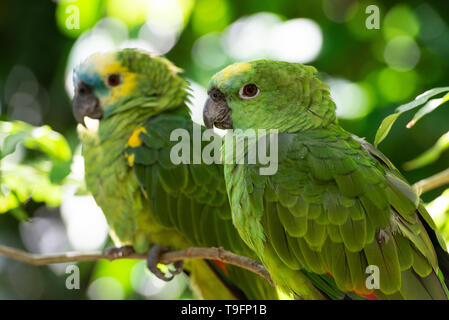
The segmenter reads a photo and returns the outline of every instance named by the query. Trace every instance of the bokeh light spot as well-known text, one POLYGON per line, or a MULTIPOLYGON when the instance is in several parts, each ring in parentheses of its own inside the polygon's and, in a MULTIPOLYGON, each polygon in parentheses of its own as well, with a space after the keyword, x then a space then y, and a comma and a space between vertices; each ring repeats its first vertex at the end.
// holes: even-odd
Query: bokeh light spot
POLYGON ((357 0, 323 0, 323 4, 322 4, 324 12, 328 18, 335 22, 340 23, 347 21, 353 17, 358 7, 357 0))
POLYGON ((120 300, 124 299, 124 291, 122 286, 120 282, 116 279, 112 277, 101 277, 91 283, 87 291, 87 294, 90 300, 120 300))
POLYGON ((270 36, 271 30, 281 23, 281 20, 276 14, 264 12, 240 18, 228 27, 224 34, 224 44, 223 46, 228 54, 229 55, 236 60, 247 60, 267 57, 269 53, 267 49, 267 44, 270 44, 270 36))
POLYGON ((147 14, 149 2, 146 0, 127 0, 125 6, 123 0, 108 0, 106 3, 106 12, 108 16, 117 18, 121 20, 125 23, 130 27, 142 24, 146 21, 147 14))
POLYGON ((384 58, 387 64, 393 69, 400 71, 406 71, 410 70, 414 68, 418 62, 420 58, 420 50, 418 46, 415 41, 411 38, 407 36, 399 36, 401 37, 396 37, 389 41, 386 46, 384 52, 384 58))
POLYGON ((65 192, 61 206, 61 215, 66 225, 68 238, 71 245, 75 250, 84 251, 91 251, 100 249, 103 246, 107 236, 108 228, 105 218, 102 211, 97 205, 92 196, 81 196, 75 195, 75 191, 73 187, 69 187, 65 192))
POLYGON ((201 35, 210 32, 221 31, 228 25, 229 19, 229 10, 227 1, 217 0, 197 0, 193 11, 192 18, 192 22, 193 28, 196 34, 201 35))
POLYGON ((330 87, 331 97, 337 106, 336 113, 338 118, 349 119, 361 118, 367 115, 370 111, 372 107, 370 103, 368 94, 364 88, 360 85, 344 79, 337 78, 326 81, 330 87))
POLYGON ((418 79, 418 76, 414 70, 404 72, 400 72, 395 70, 391 68, 385 68, 378 74, 378 78, 377 80, 379 89, 381 93, 384 98, 391 102, 398 102, 408 98, 414 93, 418 79))
POLYGON ((385 16, 383 25, 381 29, 386 39, 388 40, 398 36, 407 36, 414 37, 418 35, 420 27, 419 21, 414 12, 405 4, 399 4, 392 8, 385 16))
POLYGON ((178 38, 178 34, 176 30, 172 28, 166 28, 156 23, 148 22, 143 25, 139 31, 138 38, 146 42, 148 47, 151 49, 147 50, 158 55, 162 55, 168 52, 175 44, 178 38))
POLYGON ((62 0, 58 2, 56 10, 56 18, 57 24, 61 32, 71 37, 75 38, 82 34, 85 31, 93 26, 99 18, 101 14, 102 0, 62 0), (77 22, 79 22, 79 26, 76 26, 77 22))
POLYGON ((205 69, 217 69, 225 65, 228 59, 221 45, 221 37, 219 33, 210 33, 203 36, 196 40, 193 46, 192 51, 192 57, 195 63, 201 67, 205 69))
POLYGON ((321 30, 318 24, 312 20, 302 18, 289 20, 277 26, 273 31, 271 35, 270 54, 272 58, 285 61, 306 63, 315 59, 319 53, 322 46, 323 39, 321 30))
POLYGON ((173 32, 177 33, 181 31, 184 25, 184 16, 182 8, 176 0, 149 0, 148 13, 146 18, 148 23, 161 29, 169 30, 173 32))
POLYGON ((248 60, 264 58, 268 58, 293 62, 300 62, 305 63, 314 60, 320 52, 323 39, 321 29, 317 23, 312 20, 303 18, 290 20, 283 22, 276 14, 264 12, 241 18, 236 21, 225 31, 224 38, 224 47, 229 56, 237 60, 248 60))

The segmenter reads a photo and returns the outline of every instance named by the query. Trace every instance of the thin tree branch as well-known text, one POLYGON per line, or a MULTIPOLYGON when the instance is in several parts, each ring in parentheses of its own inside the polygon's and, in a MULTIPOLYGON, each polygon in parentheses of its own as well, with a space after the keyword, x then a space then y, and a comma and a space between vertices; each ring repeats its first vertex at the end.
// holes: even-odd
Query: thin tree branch
POLYGON ((448 169, 424 179, 421 180, 417 182, 413 185, 413 189, 419 194, 421 194, 437 188, 443 185, 448 184, 449 184, 449 167, 448 169))
MULTIPOLYGON (((262 264, 247 257, 238 255, 220 248, 193 247, 183 250, 166 252, 160 256, 159 263, 166 264, 186 259, 199 259, 218 260, 224 263, 234 265, 243 268, 259 275, 267 280, 273 285, 273 282, 268 272, 262 264)), ((99 253, 87 253, 83 254, 74 252, 70 252, 59 254, 42 255, 29 253, 24 251, 6 246, 0 244, 0 254, 4 255, 19 261, 37 266, 59 263, 75 262, 96 261, 104 259, 110 260, 123 259, 147 259, 146 255, 133 253, 127 256, 119 257, 111 254, 99 253)))

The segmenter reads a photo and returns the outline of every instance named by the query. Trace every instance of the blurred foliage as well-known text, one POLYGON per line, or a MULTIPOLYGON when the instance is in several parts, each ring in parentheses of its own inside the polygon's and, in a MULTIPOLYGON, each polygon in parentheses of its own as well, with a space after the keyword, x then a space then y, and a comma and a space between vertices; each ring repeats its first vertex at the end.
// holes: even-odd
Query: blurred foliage
MULTIPOLYGON (((394 123, 401 114, 416 108, 422 106, 415 114, 406 127, 410 129, 423 117, 449 101, 449 87, 442 88, 436 88, 429 90, 415 98, 416 99, 397 108, 395 113, 388 116, 383 120, 376 134, 375 141, 376 146, 384 139, 385 139, 394 123), (434 99, 429 98, 442 93, 446 93, 443 97, 434 99)), ((436 161, 447 148, 449 148, 449 132, 444 133, 432 147, 414 159, 406 162, 404 165, 404 170, 414 170, 420 168, 436 161)))
POLYGON ((52 158, 57 161, 68 161, 71 157, 71 151, 69 145, 62 135, 54 131, 48 126, 35 127, 24 122, 20 121, 9 122, 3 121, 0 124, 0 133, 6 134, 0 154, 0 159, 14 152, 18 143, 23 143, 27 148, 31 149, 40 150, 52 158))
POLYGON ((440 196, 435 199, 426 206, 427 209, 432 216, 435 222, 439 228, 449 250, 449 189, 445 190, 440 196))
MULTIPOLYGON (((376 146, 387 137, 394 123, 402 113, 421 107, 415 114, 410 122, 406 126, 409 130, 424 116, 434 111, 439 107, 445 104, 449 99, 449 87, 442 88, 436 88, 429 90, 418 96, 412 101, 398 107, 394 113, 388 116, 383 120, 376 133, 375 142, 376 146), (429 99, 430 98, 443 93, 446 93, 440 98, 429 99)), ((427 208, 431 214, 442 234, 449 248, 449 189, 446 189, 441 195, 428 204, 427 208)), ((414 170, 428 165, 438 160, 442 154, 449 146, 449 131, 440 137, 432 147, 417 157, 404 163, 404 170, 414 170)))
POLYGON ((411 128, 423 117, 445 103, 445 102, 449 101, 449 93, 446 93, 442 98, 436 99, 429 99, 434 96, 442 93, 449 92, 449 87, 444 87, 442 88, 436 88, 429 90, 418 96, 412 101, 408 103, 402 105, 397 108, 395 113, 388 116, 383 120, 376 134, 375 141, 376 146, 385 139, 394 123, 401 114, 416 108, 424 104, 415 114, 412 120, 407 124, 407 128, 411 128))
POLYGON ((18 144, 22 144, 29 149, 41 151, 44 154, 36 157, 32 160, 22 163, 9 162, 1 165, 0 174, 0 213, 4 213, 11 210, 14 215, 21 220, 25 220, 27 217, 26 211, 21 210, 20 206, 30 199, 36 202, 43 202, 49 206, 56 206, 60 204, 62 192, 61 191, 61 184, 66 176, 70 173, 70 169, 71 151, 64 137, 60 134, 51 130, 49 126, 35 127, 19 120, 10 122, 2 121, 0 124, 0 134, 5 135, 0 153, 0 160, 11 154, 15 151, 18 144))
MULTIPOLYGON (((365 28, 367 2, 360 0, 305 0, 301 1, 239 0, 57 0, 2 0, 0 4, 0 41, 5 48, 0 53, 0 125, 1 165, 0 212, 8 211, 12 214, 0 214, 0 243, 35 252, 49 252, 79 249, 92 228, 96 232, 98 216, 93 211, 83 215, 87 209, 82 205, 87 198, 74 194, 82 181, 82 162, 79 155, 79 143, 70 104, 71 84, 70 70, 86 53, 96 50, 110 50, 125 46, 139 46, 161 53, 185 70, 184 75, 192 82, 195 103, 201 104, 205 85, 212 74, 234 61, 263 57, 299 59, 317 67, 323 80, 329 83, 337 105, 341 124, 348 130, 370 141, 382 142, 380 148, 399 168, 416 169, 403 174, 412 183, 447 168, 449 157, 447 136, 449 113, 446 101, 449 82, 449 39, 449 2, 412 0, 369 1, 380 8, 380 30, 365 28), (442 88, 441 91, 429 91, 405 106, 397 107, 429 88, 442 88), (79 221, 66 210, 71 206, 75 208, 85 220, 79 221), (414 114, 404 112, 425 105, 414 114), (380 131, 376 132, 382 120, 389 115, 380 131), (413 127, 408 130, 402 129, 408 124, 413 127)), ((33 267, 0 257, 0 298, 57 298, 66 299, 111 298, 123 299, 192 298, 183 277, 168 285, 159 283, 146 273, 141 264, 134 261, 123 261, 78 264, 81 270, 81 290, 65 289, 65 266, 33 267)), ((448 231, 447 222, 449 195, 442 187, 423 195, 442 229, 448 231)), ((111 244, 110 240, 99 240, 98 249, 111 244)))

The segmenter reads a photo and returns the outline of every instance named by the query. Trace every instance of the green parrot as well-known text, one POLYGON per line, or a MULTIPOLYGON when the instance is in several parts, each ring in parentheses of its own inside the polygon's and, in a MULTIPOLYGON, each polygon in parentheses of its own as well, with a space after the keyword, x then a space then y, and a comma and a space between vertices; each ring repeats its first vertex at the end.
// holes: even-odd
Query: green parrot
MULTIPOLYGON (((78 131, 82 144, 82 153, 85 163, 85 175, 86 185, 103 211, 110 227, 110 233, 116 247, 111 253, 121 256, 134 252, 145 253, 154 245, 148 256, 150 270, 165 280, 165 276, 157 266, 158 255, 168 248, 183 249, 194 246, 219 247, 250 257, 255 256, 240 238, 232 224, 230 208, 227 199, 222 167, 214 164, 184 164, 174 165, 170 159, 170 151, 177 141, 170 141, 170 133, 176 129, 184 129, 191 134, 194 127, 186 103, 188 99, 187 82, 178 75, 181 70, 165 59, 134 49, 126 49, 116 52, 94 54, 74 70, 75 94, 73 100, 73 109, 76 120, 80 123, 78 131)), ((215 261, 193 259, 185 262, 194 292, 203 299, 279 299, 278 291, 263 278, 247 270, 215 261)), ((180 264, 172 274, 180 273, 180 264)))
POLYGON ((263 60, 233 64, 214 75, 210 81, 208 90, 209 98, 203 110, 204 123, 210 128, 233 129, 230 140, 225 136, 225 151, 233 140, 247 142, 241 152, 225 162, 225 179, 234 224, 245 243, 252 248, 267 268, 276 284, 287 290, 310 297, 304 286, 304 272, 317 275, 329 275, 341 291, 355 293, 370 299, 448 299, 449 259, 445 245, 423 203, 397 169, 381 152, 365 141, 347 132, 338 124, 335 112, 335 105, 330 96, 328 86, 317 78, 315 68, 297 63, 263 60), (267 167, 260 162, 238 161, 255 149, 250 147, 261 141, 263 136, 267 142, 277 143, 276 173, 269 175, 261 174, 260 170, 267 167), (248 129, 276 130, 258 136, 250 142, 248 129))

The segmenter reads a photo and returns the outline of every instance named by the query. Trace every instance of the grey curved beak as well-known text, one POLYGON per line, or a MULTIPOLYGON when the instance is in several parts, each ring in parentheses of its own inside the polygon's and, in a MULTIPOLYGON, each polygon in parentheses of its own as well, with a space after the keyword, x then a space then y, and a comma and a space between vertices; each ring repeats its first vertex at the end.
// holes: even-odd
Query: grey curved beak
POLYGON ((101 119, 103 116, 103 111, 101 107, 98 99, 93 93, 91 87, 82 82, 76 86, 75 90, 75 94, 72 103, 73 113, 75 118, 77 122, 85 126, 84 119, 86 116, 90 118, 97 119, 101 119))
POLYGON ((203 109, 203 120, 206 128, 210 129, 214 127, 214 126, 221 129, 231 129, 233 128, 232 124, 231 113, 232 112, 222 94, 217 89, 213 89, 209 94, 209 98, 207 100, 203 109))
POLYGON ((215 119, 215 106, 213 105, 214 103, 211 98, 208 98, 203 109, 203 120, 206 127, 206 128, 211 129, 213 128, 215 119))

